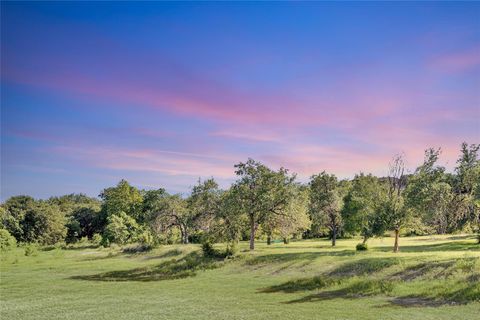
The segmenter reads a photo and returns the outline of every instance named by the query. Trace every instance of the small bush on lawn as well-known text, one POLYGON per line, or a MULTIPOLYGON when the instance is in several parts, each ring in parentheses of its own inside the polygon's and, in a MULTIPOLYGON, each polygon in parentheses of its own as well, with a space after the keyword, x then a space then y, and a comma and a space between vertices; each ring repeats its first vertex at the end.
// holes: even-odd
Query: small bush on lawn
POLYGON ((228 257, 234 257, 238 252, 238 246, 236 242, 232 242, 228 244, 226 249, 225 252, 225 256, 228 257))
POLYGON ((9 231, 4 229, 0 229, 0 250, 2 251, 6 251, 16 246, 16 239, 11 235, 9 231))
POLYGON ((367 251, 368 249, 368 245, 363 243, 360 243, 356 245, 356 250, 359 251, 367 251))
POLYGON ((34 244, 29 244, 25 246, 25 256, 34 256, 36 255, 38 250, 36 245, 34 244))
POLYGON ((97 246, 100 246, 102 242, 102 236, 100 234, 96 233, 92 236, 92 243, 97 246))
POLYGON ((234 256, 238 251, 237 247, 235 243, 228 244, 226 249, 223 251, 218 250, 214 248, 212 244, 207 241, 202 244, 202 250, 204 257, 215 258, 225 258, 234 256))

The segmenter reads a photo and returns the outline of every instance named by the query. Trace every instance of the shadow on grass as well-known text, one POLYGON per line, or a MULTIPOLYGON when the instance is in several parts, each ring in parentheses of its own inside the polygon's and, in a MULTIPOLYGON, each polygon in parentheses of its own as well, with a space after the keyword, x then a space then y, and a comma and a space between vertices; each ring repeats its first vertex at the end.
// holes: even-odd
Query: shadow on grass
MULTIPOLYGON (((362 276, 380 272, 383 270, 399 263, 399 259, 395 258, 368 258, 355 261, 344 264, 325 275, 316 276, 311 278, 305 278, 288 281, 282 284, 260 289, 259 292, 266 293, 280 292, 291 293, 299 291, 305 291, 319 289, 323 289, 333 285, 342 283, 346 279, 356 276, 362 276)), ((379 285, 379 281, 385 281, 383 280, 364 280, 354 283, 357 287, 346 288, 352 292, 355 288, 363 288, 367 290, 370 290, 367 284, 372 285, 379 285)))
MULTIPOLYGON (((414 246, 400 246, 400 252, 421 252, 444 251, 480 251, 480 245, 478 244, 466 241, 458 241, 456 242, 451 242, 435 244, 431 244, 414 246)), ((392 251, 392 246, 383 246, 381 247, 376 247, 372 249, 376 251, 388 252, 392 251)))
POLYGON ((275 285, 270 287, 259 289, 259 292, 264 293, 272 293, 277 292, 292 293, 300 291, 304 291, 325 288, 337 282, 335 279, 322 276, 316 276, 312 278, 306 278, 289 281, 279 285, 275 285))
POLYGON ((394 282, 386 280, 372 279, 359 279, 342 288, 334 290, 326 291, 314 294, 308 295, 299 299, 284 302, 288 304, 311 302, 328 300, 340 298, 345 299, 353 299, 365 297, 382 294, 386 294, 391 292, 394 286, 394 282))
POLYGON ((146 260, 161 259, 166 258, 173 257, 181 255, 183 253, 181 250, 177 249, 172 249, 174 250, 170 250, 155 256, 148 256, 143 259, 146 260))
POLYGON ((423 288, 424 292, 407 296, 392 298, 386 306, 396 305, 406 307, 420 307, 464 304, 480 300, 480 274, 475 272, 478 258, 466 258, 441 261, 423 262, 391 275, 388 273, 378 278, 378 273, 401 262, 400 258, 387 258, 371 258, 350 262, 342 265, 328 273, 310 278, 297 279, 257 290, 261 293, 274 293, 278 292, 291 293, 305 291, 322 290, 314 294, 310 294, 301 298, 284 302, 288 304, 320 301, 340 298, 345 299, 353 299, 378 295, 389 295, 399 282, 411 280, 428 276, 428 279, 445 279, 454 274, 463 273, 466 277, 462 280, 448 284, 440 282, 435 286, 428 285, 429 281, 424 283, 428 286, 423 288))
POLYGON ((404 281, 411 281, 415 280, 419 278, 446 278, 453 273, 454 270, 452 268, 456 263, 453 259, 448 261, 434 261, 426 262, 407 267, 403 270, 396 273, 392 275, 392 278, 404 281))
POLYGON ((424 294, 404 296, 405 297, 398 297, 390 300, 388 304, 383 306, 394 305, 404 307, 437 307, 445 305, 457 305, 466 304, 472 302, 480 302, 480 283, 477 281, 469 281, 465 282, 457 282, 458 288, 450 291, 448 288, 441 288, 441 290, 437 292, 433 289, 434 294, 427 292, 424 294))
POLYGON ((400 263, 400 259, 392 257, 388 257, 386 258, 367 258, 346 263, 340 266, 329 273, 330 276, 341 277, 359 276, 381 272, 383 270, 400 263))
POLYGON ((150 266, 128 270, 113 271, 92 275, 73 276, 71 279, 79 280, 100 281, 144 281, 142 282, 168 280, 184 278, 195 276, 197 271, 216 268, 220 266, 219 260, 204 257, 200 254, 196 252, 193 252, 179 259, 172 259, 154 266, 150 266))
POLYGON ((309 252, 287 253, 282 253, 265 255, 255 256, 250 259, 246 260, 246 265, 257 265, 275 263, 282 263, 296 261, 305 261, 313 262, 317 258, 323 256, 350 256, 355 254, 355 250, 341 250, 343 251, 321 252, 309 252))

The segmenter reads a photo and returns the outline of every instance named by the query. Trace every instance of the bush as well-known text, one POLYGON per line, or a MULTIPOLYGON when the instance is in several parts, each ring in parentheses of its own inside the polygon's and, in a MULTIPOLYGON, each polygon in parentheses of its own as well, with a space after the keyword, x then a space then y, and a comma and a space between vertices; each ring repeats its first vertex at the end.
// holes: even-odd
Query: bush
POLYGON ((238 246, 236 242, 233 242, 228 244, 226 249, 225 252, 225 256, 227 257, 231 257, 235 256, 238 252, 238 246))
POLYGON ((126 245, 124 244, 135 242, 140 227, 137 222, 133 218, 129 216, 124 212, 120 212, 119 214, 115 214, 109 217, 107 226, 105 227, 104 238, 108 239, 109 243, 116 243, 120 245, 126 245))
POLYGON ((24 249, 25 249, 25 256, 33 256, 37 255, 37 250, 38 252, 37 246, 34 244, 29 244, 27 245, 26 245, 24 249))
POLYGON ((97 233, 92 236, 92 243, 97 246, 101 245, 102 241, 102 236, 99 234, 97 233))
POLYGON ((6 251, 16 246, 16 239, 11 235, 9 231, 4 229, 0 229, 0 250, 2 251, 6 251))
POLYGON ((356 246, 356 250, 359 251, 364 251, 368 250, 368 245, 365 243, 366 244, 362 243, 358 243, 356 246))
POLYGON ((155 241, 154 237, 150 231, 146 230, 139 234, 138 238, 138 242, 145 247, 153 248, 155 243, 155 241))
POLYGON ((202 244, 202 249, 204 257, 215 258, 225 258, 234 256, 237 254, 238 250, 237 244, 235 242, 228 244, 225 250, 226 251, 220 251, 214 248, 212 244, 207 241, 202 244))
POLYGON ((207 257, 215 257, 219 254, 218 253, 214 248, 213 245, 209 242, 204 242, 202 245, 202 251, 204 256, 207 257))
POLYGON ((122 252, 125 253, 132 254, 146 252, 150 251, 153 247, 149 245, 141 244, 137 244, 139 245, 131 245, 124 248, 123 248, 122 252))
POLYGON ((81 238, 80 239, 78 242, 80 245, 87 245, 89 242, 88 236, 87 238, 86 236, 81 238))

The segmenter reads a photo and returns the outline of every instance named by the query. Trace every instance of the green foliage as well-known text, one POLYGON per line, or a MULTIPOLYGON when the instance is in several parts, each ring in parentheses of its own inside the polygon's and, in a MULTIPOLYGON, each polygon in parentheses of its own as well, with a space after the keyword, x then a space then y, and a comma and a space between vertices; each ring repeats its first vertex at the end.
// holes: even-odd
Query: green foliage
POLYGON ((23 231, 21 223, 24 219, 26 212, 31 209, 35 206, 35 201, 32 197, 28 196, 15 196, 8 199, 2 206, 2 210, 1 215, 3 228, 7 229, 18 241, 23 241, 23 231))
POLYGON ((356 251, 367 251, 368 249, 368 245, 365 243, 358 243, 356 246, 356 251))
POLYGON ((160 199, 157 208, 156 212, 152 219, 151 224, 152 230, 158 233, 162 233, 171 232, 172 228, 176 228, 180 231, 182 243, 186 244, 189 240, 189 213, 186 201, 179 194, 173 195, 169 195, 167 194, 160 199))
POLYGON ((276 215, 281 214, 289 204, 293 196, 293 187, 296 177, 295 175, 289 175, 287 169, 281 168, 277 171, 272 170, 263 164, 248 158, 247 162, 235 165, 236 170, 235 172, 239 179, 231 186, 232 191, 231 195, 235 198, 234 205, 234 212, 246 215, 248 218, 250 230, 250 249, 254 250, 254 243, 257 229, 263 224, 268 225, 276 215))
POLYGON ((205 257, 216 257, 218 254, 217 250, 214 249, 213 245, 209 242, 204 242, 202 245, 202 251, 205 257))
POLYGON ((91 240, 93 244, 97 246, 101 245, 102 241, 102 236, 100 234, 96 233, 94 235, 93 233, 92 239, 93 240, 91 240))
POLYGON ((223 251, 214 248, 213 244, 207 241, 206 241, 202 243, 202 248, 203 256, 207 258, 217 258, 221 259, 229 257, 232 257, 236 255, 238 251, 237 245, 236 243, 232 243, 228 244, 225 250, 223 251))
POLYGON ((104 189, 99 196, 103 199, 102 208, 102 218, 104 222, 111 216, 123 212, 129 216, 139 221, 143 220, 142 211, 142 205, 143 199, 139 190, 131 185, 125 180, 121 180, 116 186, 104 189))
POLYGON ((8 230, 0 228, 0 251, 6 251, 11 249, 15 247, 16 245, 16 239, 12 236, 8 230))
POLYGON ((24 250, 24 255, 27 256, 34 256, 38 254, 38 248, 36 244, 30 243, 32 244, 29 244, 25 245, 24 250))
POLYGON ((115 243, 121 245, 134 242, 137 240, 137 236, 140 228, 136 221, 131 217, 124 212, 120 212, 120 213, 109 216, 106 228, 105 229, 104 236, 105 240, 104 243, 115 243))
POLYGON ((197 184, 193 187, 191 195, 187 198, 188 218, 186 225, 191 229, 195 231, 207 231, 211 228, 214 219, 217 215, 219 210, 221 193, 217 183, 213 178, 203 181, 199 180, 197 184))
POLYGON ((310 189, 310 206, 309 208, 312 219, 317 225, 326 227, 330 230, 332 237, 332 246, 335 246, 336 238, 343 224, 342 218, 340 211, 343 205, 338 188, 338 182, 335 175, 329 175, 325 171, 317 175, 312 176, 309 183, 310 189))
POLYGON ((344 228, 347 233, 354 234, 359 234, 366 240, 371 237, 383 234, 384 229, 378 215, 382 203, 386 196, 385 186, 381 184, 378 179, 370 174, 368 176, 362 173, 355 176, 352 182, 352 185, 344 199, 344 205, 341 212, 344 223, 344 228))
POLYGON ((26 211, 23 219, 20 223, 22 230, 22 235, 21 240, 24 242, 37 242, 41 244, 54 244, 57 242, 64 240, 68 229, 65 226, 65 218, 58 206, 50 205, 45 202, 38 202, 26 211))

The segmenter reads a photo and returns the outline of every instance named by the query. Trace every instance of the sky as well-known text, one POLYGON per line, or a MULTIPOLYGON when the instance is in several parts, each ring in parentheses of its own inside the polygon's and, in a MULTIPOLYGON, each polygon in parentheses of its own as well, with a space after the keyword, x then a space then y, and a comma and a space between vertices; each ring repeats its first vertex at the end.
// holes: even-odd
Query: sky
POLYGON ((165 2, 29 3, 1 2, 1 200, 22 193, 39 198, 79 192, 94 196, 123 178, 140 188, 150 189, 162 187, 173 193, 187 193, 199 178, 215 177, 224 189, 235 179, 233 165, 251 157, 275 169, 283 166, 298 174, 300 182, 324 170, 341 178, 350 178, 361 171, 385 176, 391 156, 404 152, 411 171, 422 162, 424 150, 430 147, 442 147, 441 163, 452 171, 462 142, 480 143, 480 3, 470 2, 280 2, 222 2, 213 3, 165 2))

